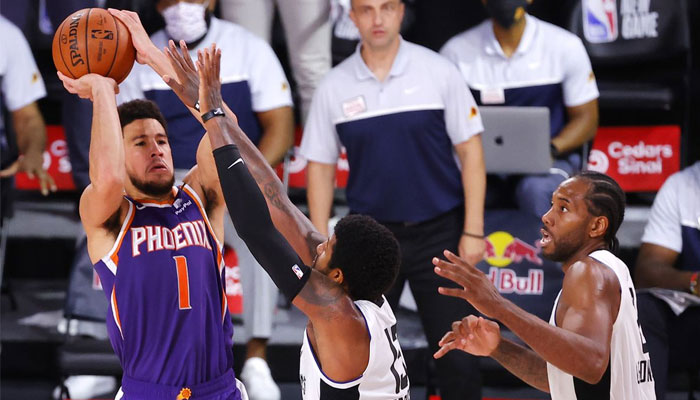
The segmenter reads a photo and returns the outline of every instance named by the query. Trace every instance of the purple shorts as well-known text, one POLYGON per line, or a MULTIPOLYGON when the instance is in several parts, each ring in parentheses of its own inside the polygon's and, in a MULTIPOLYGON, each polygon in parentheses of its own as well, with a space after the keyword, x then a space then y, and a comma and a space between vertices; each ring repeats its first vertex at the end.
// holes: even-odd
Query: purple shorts
POLYGON ((177 400, 182 393, 180 399, 205 400, 242 400, 241 392, 239 391, 234 374, 232 370, 229 370, 219 377, 203 383, 195 385, 188 385, 183 387, 155 384, 141 381, 125 376, 122 379, 122 389, 123 395, 120 400, 177 400))

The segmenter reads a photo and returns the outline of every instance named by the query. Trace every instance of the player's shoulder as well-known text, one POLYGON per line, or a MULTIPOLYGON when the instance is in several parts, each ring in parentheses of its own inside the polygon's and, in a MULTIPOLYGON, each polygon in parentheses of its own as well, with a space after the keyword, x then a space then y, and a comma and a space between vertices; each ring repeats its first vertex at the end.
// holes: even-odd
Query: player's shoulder
MULTIPOLYGON (((565 274, 563 288, 577 291, 581 290, 592 291, 597 291, 602 290, 606 292, 619 290, 620 286, 619 277, 615 270, 615 261, 601 256, 599 253, 594 256, 586 256, 574 262, 568 269, 565 274)), ((611 256, 616 258, 612 253, 606 252, 611 256)))
POLYGON ((336 66, 326 73, 324 77, 320 81, 316 89, 320 96, 330 96, 335 92, 343 92, 346 87, 354 85, 358 79, 356 73, 357 63, 361 61, 356 58, 360 56, 356 53, 354 53, 336 66))
POLYGON ((683 194, 689 191, 694 192, 700 189, 700 160, 692 165, 674 173, 668 177, 661 187, 656 197, 683 197, 683 194))
POLYGON ((540 19, 534 16, 528 15, 528 21, 537 24, 537 28, 539 32, 540 38, 545 44, 550 45, 553 49, 557 49, 562 54, 566 54, 571 55, 571 50, 580 49, 585 49, 583 42, 577 35, 563 28, 549 22, 540 19))
POLYGON ((12 36, 22 35, 21 30, 17 26, 4 16, 0 15, 0 31, 3 35, 3 41, 8 39, 5 35, 14 35, 12 36))
POLYGON ((698 182, 700 182, 700 160, 692 165, 685 168, 671 175, 668 179, 670 181, 677 185, 698 186, 698 182))
POLYGON ((403 40, 401 45, 405 48, 401 50, 405 52, 407 57, 409 57, 411 63, 420 63, 430 67, 443 68, 449 68, 453 67, 452 63, 443 56, 433 50, 418 44, 403 40))
POLYGON ((478 25, 456 35, 449 39, 443 46, 440 51, 441 54, 451 59, 458 58, 461 60, 475 58, 482 50, 484 41, 491 30, 492 24, 490 20, 486 19, 478 25))
MULTIPOLYGON (((1 15, 0 16, 0 36, 5 43, 17 43, 19 42, 26 43, 26 39, 22 31, 12 22, 8 19, 1 15)), ((12 50, 18 48, 18 46, 0 46, 0 54, 6 54, 12 50)))

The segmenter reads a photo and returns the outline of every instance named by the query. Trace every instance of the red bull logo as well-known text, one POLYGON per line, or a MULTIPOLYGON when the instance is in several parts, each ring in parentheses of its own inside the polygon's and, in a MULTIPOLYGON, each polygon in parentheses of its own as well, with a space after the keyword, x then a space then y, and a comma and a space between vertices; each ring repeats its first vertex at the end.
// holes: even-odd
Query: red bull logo
POLYGON ((492 266, 489 270, 488 276, 500 293, 533 294, 539 295, 543 293, 544 270, 540 269, 529 269, 526 276, 518 276, 514 269, 504 268, 512 263, 520 263, 526 261, 536 265, 542 265, 543 261, 539 256, 540 248, 530 245, 518 238, 513 237, 510 233, 503 231, 492 232, 485 239, 486 248, 485 253, 485 261, 492 266))
POLYGON ((513 262, 520 263, 525 260, 538 265, 542 265, 542 260, 538 255, 541 249, 530 245, 518 238, 514 238, 510 233, 503 231, 498 231, 492 233, 485 238, 486 248, 486 254, 485 258, 488 264, 498 267, 505 267, 513 262))

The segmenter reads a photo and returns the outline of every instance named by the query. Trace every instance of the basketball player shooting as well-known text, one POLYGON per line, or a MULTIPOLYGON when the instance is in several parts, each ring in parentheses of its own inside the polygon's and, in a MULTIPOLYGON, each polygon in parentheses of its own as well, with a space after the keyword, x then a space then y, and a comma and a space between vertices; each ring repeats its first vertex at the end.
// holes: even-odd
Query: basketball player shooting
POLYGON ((553 195, 551 208, 542 218, 542 254, 549 259, 562 263, 564 274, 563 287, 555 302, 549 324, 521 309, 501 296, 485 274, 450 252, 445 252, 446 260, 434 259, 436 273, 461 285, 461 289, 439 288, 440 294, 462 298, 469 302, 483 315, 498 320, 530 346, 530 350, 501 337, 497 322, 472 315, 453 323, 452 330, 442 338, 436 359, 455 349, 479 356, 490 356, 529 385, 551 394, 552 400, 591 399, 641 400, 655 399, 654 384, 644 337, 637 321, 636 294, 627 266, 612 253, 619 246, 615 236, 624 216, 625 196, 618 184, 608 176, 594 172, 583 172, 561 183, 553 195))
POLYGON ((77 80, 58 74, 68 92, 93 101, 93 117, 89 155, 90 184, 80 198, 80 216, 87 235, 89 255, 99 276, 109 303, 107 327, 111 343, 123 369, 122 387, 117 398, 129 400, 165 400, 197 398, 216 400, 246 400, 245 390, 234 377, 232 349, 233 329, 227 308, 223 282, 222 246, 217 238, 223 237, 224 203, 209 140, 205 134, 197 150, 197 164, 187 175, 182 186, 174 187, 173 165, 164 118, 153 102, 138 100, 126 103, 117 108, 115 96, 118 89, 114 79, 88 73, 77 80))
POLYGON ((330 239, 323 240, 310 222, 289 200, 281 183, 261 154, 238 126, 235 116, 222 102, 219 72, 221 52, 213 46, 198 54, 197 71, 190 58, 183 42, 179 52, 171 41, 168 54, 181 82, 199 83, 199 103, 203 113, 201 119, 211 142, 221 185, 230 215, 237 231, 256 258, 287 298, 309 317, 303 341, 300 363, 300 378, 303 399, 409 399, 409 383, 401 350, 398 342, 395 317, 383 294, 392 284, 398 272, 399 262, 399 244, 388 230, 369 217, 354 215, 340 219, 330 239))

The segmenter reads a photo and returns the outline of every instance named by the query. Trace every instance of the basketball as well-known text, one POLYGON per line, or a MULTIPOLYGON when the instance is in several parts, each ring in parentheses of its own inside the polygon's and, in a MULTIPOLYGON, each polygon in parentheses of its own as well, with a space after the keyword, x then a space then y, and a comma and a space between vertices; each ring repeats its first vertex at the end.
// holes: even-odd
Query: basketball
POLYGON ((132 43, 130 33, 125 25, 106 10, 98 8, 87 8, 76 11, 67 17, 56 30, 53 40, 52 49, 53 60, 57 70, 69 77, 76 79, 88 73, 93 73, 112 78, 118 83, 122 82, 128 75, 132 68, 135 60, 135 49, 132 43))

